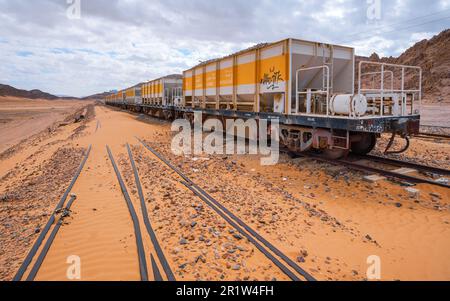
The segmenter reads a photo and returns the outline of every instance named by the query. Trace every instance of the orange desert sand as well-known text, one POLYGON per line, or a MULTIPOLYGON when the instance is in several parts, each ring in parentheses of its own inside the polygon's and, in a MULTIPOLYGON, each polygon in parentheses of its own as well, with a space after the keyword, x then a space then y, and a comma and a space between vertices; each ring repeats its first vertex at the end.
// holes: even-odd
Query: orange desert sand
MULTIPOLYGON (((283 154, 277 166, 260 166, 259 156, 174 156, 170 150, 171 136, 169 123, 89 103, 71 103, 69 111, 66 102, 39 102, 32 109, 47 112, 50 106, 56 111, 46 117, 31 119, 23 117, 1 126, 1 133, 15 131, 20 133, 2 138, 2 150, 26 138, 26 142, 0 155, 0 280, 11 280, 72 178, 88 146, 92 144, 92 151, 86 165, 72 191, 77 197, 70 215, 59 232, 37 276, 37 280, 67 280, 67 257, 74 255, 81 257, 81 280, 139 280, 139 267, 132 221, 106 150, 106 145, 110 146, 126 184, 139 218, 148 264, 150 254, 156 255, 143 223, 138 196, 125 144, 130 144, 139 172, 152 225, 177 280, 289 280, 283 273, 247 240, 238 237, 230 225, 180 183, 180 179, 137 141, 135 136, 141 138, 179 167, 196 183, 267 239, 318 280, 365 280, 368 267, 367 258, 372 255, 380 256, 382 280, 450 280, 450 192, 446 188, 419 184, 420 195, 412 196, 401 185, 388 181, 369 183, 363 180, 364 174, 304 158, 292 159, 283 154), (44 130, 52 124, 85 107, 89 107, 87 117, 84 121, 44 130)), ((449 168, 450 144, 413 138, 411 150, 404 156, 426 156, 430 151, 435 165, 449 168)), ((1 103, 0 112, 19 111, 29 107, 28 102, 17 101, 17 106, 1 103)), ((149 275, 153 275, 149 264, 149 275)))

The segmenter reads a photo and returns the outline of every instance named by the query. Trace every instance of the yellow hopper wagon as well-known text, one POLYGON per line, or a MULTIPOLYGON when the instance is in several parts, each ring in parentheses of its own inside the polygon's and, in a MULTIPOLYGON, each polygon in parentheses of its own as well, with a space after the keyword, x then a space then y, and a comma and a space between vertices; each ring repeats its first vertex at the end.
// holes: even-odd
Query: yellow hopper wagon
POLYGON ((178 77, 174 86, 166 86, 165 81, 168 77, 142 84, 143 103, 128 103, 120 105, 138 111, 169 119, 182 117, 193 120, 194 111, 201 111, 205 118, 217 117, 233 119, 280 120, 280 142, 294 152, 302 152, 314 149, 320 150, 328 156, 336 158, 344 156, 351 151, 360 154, 367 154, 375 147, 378 137, 385 132, 393 135, 385 153, 389 152, 397 135, 406 140, 405 148, 396 152, 405 151, 409 145, 408 137, 418 133, 420 124, 420 107, 422 95, 422 71, 420 67, 362 61, 355 66, 355 48, 290 38, 274 43, 264 43, 225 57, 204 62, 185 71, 178 77), (167 97, 166 91, 171 91, 175 97, 167 97))

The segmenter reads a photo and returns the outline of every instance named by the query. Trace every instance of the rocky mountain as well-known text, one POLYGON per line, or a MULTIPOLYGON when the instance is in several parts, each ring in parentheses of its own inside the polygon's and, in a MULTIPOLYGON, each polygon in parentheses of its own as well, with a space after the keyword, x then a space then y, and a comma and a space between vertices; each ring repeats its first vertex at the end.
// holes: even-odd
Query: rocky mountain
MULTIPOLYGON (((368 60, 372 61, 406 65, 418 66, 422 67, 423 77, 422 84, 423 82, 424 102, 429 103, 450 103, 450 28, 428 40, 426 39, 417 43, 398 57, 381 58, 375 53, 368 57, 357 57, 357 63, 362 60, 368 60)), ((407 85, 414 80, 410 74, 406 74, 406 79, 407 85)))

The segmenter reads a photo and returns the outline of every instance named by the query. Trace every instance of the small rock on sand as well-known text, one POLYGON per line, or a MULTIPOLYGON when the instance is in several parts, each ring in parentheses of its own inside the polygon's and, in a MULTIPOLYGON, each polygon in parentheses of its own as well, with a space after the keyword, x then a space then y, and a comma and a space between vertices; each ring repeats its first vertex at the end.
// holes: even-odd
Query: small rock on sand
POLYGON ((242 235, 237 233, 233 235, 234 238, 238 240, 239 240, 243 239, 242 235))
POLYGON ((408 192, 408 193, 411 198, 418 198, 420 193, 420 190, 410 187, 404 189, 408 192))
POLYGON ((298 258, 297 256, 297 261, 301 263, 304 263, 305 261, 304 257, 300 256, 298 258))

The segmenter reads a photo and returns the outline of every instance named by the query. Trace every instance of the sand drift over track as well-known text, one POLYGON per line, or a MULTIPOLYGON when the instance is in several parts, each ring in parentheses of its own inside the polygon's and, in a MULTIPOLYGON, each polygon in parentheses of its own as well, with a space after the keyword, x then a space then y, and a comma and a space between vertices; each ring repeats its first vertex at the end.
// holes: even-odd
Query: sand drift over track
MULTIPOLYGON (((64 204, 80 174, 82 171, 91 151, 92 146, 89 146, 86 154, 82 162, 73 179, 54 211, 41 234, 40 235, 14 278, 14 281, 20 281, 28 268, 34 257, 37 253, 46 236, 53 224, 56 219, 56 214, 60 214, 63 209, 67 215, 67 211, 70 211, 71 206, 76 199, 76 196, 71 196, 69 201, 65 208, 63 208, 64 204)), ((60 227, 65 216, 63 214, 58 221, 46 243, 41 251, 39 256, 36 261, 28 277, 27 276, 27 281, 34 280, 35 277, 50 247, 60 227)))

